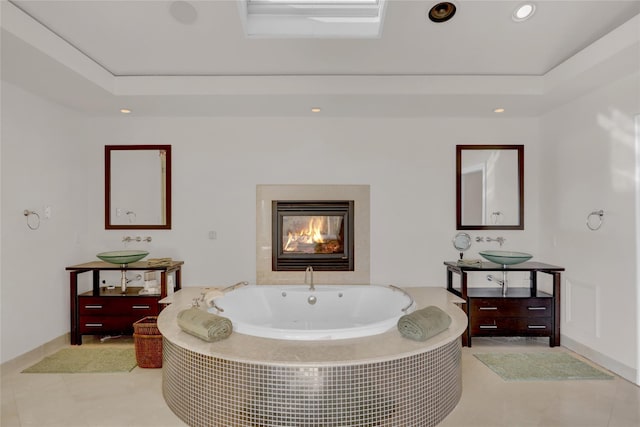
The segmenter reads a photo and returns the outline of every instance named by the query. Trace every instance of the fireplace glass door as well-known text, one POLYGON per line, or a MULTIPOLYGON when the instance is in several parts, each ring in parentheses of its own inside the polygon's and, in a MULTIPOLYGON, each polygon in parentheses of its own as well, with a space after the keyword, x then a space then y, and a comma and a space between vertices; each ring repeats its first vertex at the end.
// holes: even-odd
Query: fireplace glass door
POLYGON ((273 252, 272 265, 274 271, 293 271, 304 270, 308 265, 319 271, 353 271, 354 260, 353 253, 353 201, 273 201, 273 237, 272 242, 273 252))

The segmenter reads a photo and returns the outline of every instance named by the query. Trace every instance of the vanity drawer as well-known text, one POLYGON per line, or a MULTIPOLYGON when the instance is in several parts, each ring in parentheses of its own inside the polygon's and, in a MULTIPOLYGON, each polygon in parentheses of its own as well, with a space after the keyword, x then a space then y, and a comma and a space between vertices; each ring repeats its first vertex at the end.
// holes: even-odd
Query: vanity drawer
POLYGON ((132 315, 141 318, 147 316, 155 316, 159 314, 158 302, 158 298, 146 297, 79 297, 79 312, 80 316, 123 316, 132 315))
POLYGON ((470 300, 470 317, 547 317, 551 316, 552 308, 552 300, 549 298, 474 298, 470 300))
POLYGON ((545 336, 550 334, 552 330, 552 319, 549 317, 480 317, 472 319, 470 327, 473 335, 493 335, 497 336, 512 335, 541 335, 545 336))
POLYGON ((106 332, 113 332, 132 333, 133 329, 133 323, 145 316, 136 317, 126 316, 81 316, 79 324, 80 333, 85 334, 100 334, 106 332))

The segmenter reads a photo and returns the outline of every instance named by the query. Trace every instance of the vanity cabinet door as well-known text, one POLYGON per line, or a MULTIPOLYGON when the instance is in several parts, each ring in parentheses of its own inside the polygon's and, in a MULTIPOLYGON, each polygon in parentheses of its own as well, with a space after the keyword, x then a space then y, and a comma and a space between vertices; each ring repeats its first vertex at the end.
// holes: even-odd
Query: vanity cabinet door
POLYGON ((549 336, 552 330, 552 298, 470 298, 470 328, 472 336, 549 336))
POLYGON ((471 322, 471 331, 474 336, 499 336, 504 335, 516 329, 518 323, 516 318, 502 317, 472 317, 471 322))
POLYGON ((147 316, 154 316, 159 313, 157 297, 79 297, 79 310, 80 316, 116 316, 139 315, 141 318, 147 316))
POLYGON ((533 335, 548 336, 552 329, 552 321, 550 317, 546 318, 537 318, 529 318, 519 319, 518 324, 518 330, 524 335, 533 335))
POLYGON ((552 302, 551 298, 472 298, 470 301, 470 316, 475 317, 547 317, 551 315, 552 302))
POLYGON ((101 296, 82 296, 78 297, 79 325, 80 334, 124 333, 129 334, 133 332, 133 323, 147 316, 157 316, 160 312, 158 301, 159 297, 101 296))
POLYGON ((80 331, 84 334, 102 334, 108 332, 126 333, 128 334, 133 332, 133 323, 141 319, 128 316, 82 316, 80 320, 80 331))
POLYGON ((474 336, 508 336, 512 335, 521 336, 548 336, 552 328, 552 322, 550 317, 545 318, 539 317, 526 318, 518 317, 495 317, 491 318, 484 317, 480 318, 472 318, 471 325, 471 331, 474 336))

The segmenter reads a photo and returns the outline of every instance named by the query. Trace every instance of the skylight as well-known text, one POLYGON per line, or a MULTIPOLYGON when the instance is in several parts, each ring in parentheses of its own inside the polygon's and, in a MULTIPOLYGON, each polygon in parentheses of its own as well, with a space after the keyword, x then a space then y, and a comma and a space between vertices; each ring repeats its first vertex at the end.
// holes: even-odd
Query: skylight
POLYGON ((373 38, 380 37, 386 0, 241 0, 239 2, 240 13, 246 33, 249 37, 275 37, 330 38, 373 38))

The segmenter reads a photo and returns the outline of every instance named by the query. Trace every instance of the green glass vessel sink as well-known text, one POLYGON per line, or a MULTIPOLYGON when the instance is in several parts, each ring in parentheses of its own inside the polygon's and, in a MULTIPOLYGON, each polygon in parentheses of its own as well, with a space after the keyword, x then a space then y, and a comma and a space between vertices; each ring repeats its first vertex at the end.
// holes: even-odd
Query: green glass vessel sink
POLYGON ((513 265, 525 262, 532 258, 532 255, 527 253, 521 252, 508 251, 494 250, 479 251, 479 253, 481 256, 489 261, 499 264, 506 265, 513 265))
POLYGON ((132 263, 140 260, 147 256, 150 252, 138 250, 120 250, 118 251, 113 251, 98 253, 96 256, 103 261, 110 263, 119 265, 132 263))

